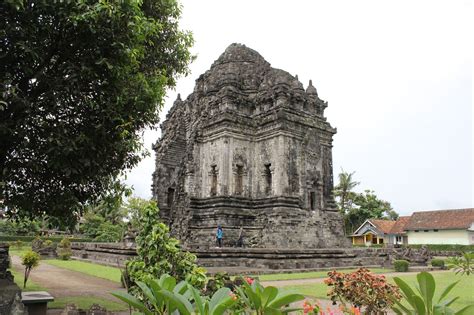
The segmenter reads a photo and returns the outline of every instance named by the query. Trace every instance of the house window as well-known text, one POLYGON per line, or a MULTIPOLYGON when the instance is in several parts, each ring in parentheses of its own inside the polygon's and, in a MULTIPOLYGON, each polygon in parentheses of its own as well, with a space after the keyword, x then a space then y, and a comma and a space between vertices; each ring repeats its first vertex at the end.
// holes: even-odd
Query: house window
POLYGON ((167 197, 167 203, 168 207, 171 207, 173 205, 174 201, 174 197, 175 189, 171 188, 168 188, 167 197))
POLYGON ((235 187, 235 194, 237 195, 241 195, 243 190, 243 166, 241 165, 237 165, 236 168, 235 187))
POLYGON ((272 186, 272 177, 271 164, 269 163, 267 164, 265 164, 264 177, 265 175, 265 185, 266 183, 265 192, 268 196, 269 195, 271 194, 272 186))
POLYGON ((438 229, 435 229, 432 231, 437 232, 438 232, 438 229))
POLYGON ((424 230, 424 232, 429 232, 429 230, 424 230))
POLYGON ((413 231, 416 232, 416 233, 420 231, 418 230, 413 231))
POLYGON ((216 196, 217 192, 217 169, 216 165, 212 165, 214 166, 211 166, 211 190, 210 192, 211 196, 216 196))
POLYGON ((402 242, 402 237, 400 236, 396 236, 396 243, 398 244, 402 242))

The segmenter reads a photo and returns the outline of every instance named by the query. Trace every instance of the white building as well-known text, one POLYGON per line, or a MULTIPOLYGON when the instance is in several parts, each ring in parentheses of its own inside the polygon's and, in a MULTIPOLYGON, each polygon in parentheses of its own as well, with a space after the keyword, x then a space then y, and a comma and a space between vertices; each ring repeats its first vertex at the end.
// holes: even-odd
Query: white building
POLYGON ((407 236, 409 245, 416 244, 450 244, 469 245, 474 244, 474 208, 469 208, 465 209, 444 210, 430 211, 414 212, 404 228, 407 236))

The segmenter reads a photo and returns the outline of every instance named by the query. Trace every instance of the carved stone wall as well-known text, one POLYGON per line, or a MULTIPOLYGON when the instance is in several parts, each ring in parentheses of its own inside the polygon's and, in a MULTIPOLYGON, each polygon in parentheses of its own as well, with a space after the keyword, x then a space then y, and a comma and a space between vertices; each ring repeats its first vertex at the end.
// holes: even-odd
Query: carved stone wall
POLYGON ((332 159, 332 138, 336 131, 326 120, 323 113, 328 104, 319 98, 311 80, 306 90, 296 77, 283 70, 273 68, 255 51, 240 44, 232 44, 213 64, 210 69, 197 79, 194 91, 184 102, 179 95, 161 127, 163 137, 153 146, 156 153, 156 169, 153 175, 153 196, 160 208, 162 217, 170 226, 172 232, 188 247, 203 248, 215 245, 214 233, 218 224, 224 228, 224 244, 229 247, 235 245, 240 227, 244 228, 245 239, 254 247, 307 248, 322 248, 348 246, 348 240, 344 237, 342 219, 335 206, 332 194, 333 186, 332 159))

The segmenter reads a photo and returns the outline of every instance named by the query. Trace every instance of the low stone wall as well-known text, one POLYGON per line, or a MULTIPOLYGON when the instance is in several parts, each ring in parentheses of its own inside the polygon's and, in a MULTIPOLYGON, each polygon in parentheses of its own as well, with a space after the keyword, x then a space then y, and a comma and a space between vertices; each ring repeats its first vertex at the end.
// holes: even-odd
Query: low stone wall
MULTIPOLYGON (((308 270, 341 267, 374 266, 390 266, 390 254, 389 250, 382 248, 373 249, 363 248, 325 249, 273 249, 251 248, 213 248, 211 249, 196 249, 190 250, 197 256, 199 265, 206 267, 238 267, 254 269, 279 270, 291 269, 308 270)), ((72 243, 71 247, 74 258, 85 259, 99 263, 114 266, 124 266, 126 261, 136 256, 135 248, 128 248, 120 243, 72 243)))
POLYGON ((118 265, 122 267, 124 266, 126 261, 137 256, 135 248, 129 248, 120 243, 80 243, 71 243, 72 256, 77 259, 85 259, 93 261, 99 263, 116 267, 118 265))

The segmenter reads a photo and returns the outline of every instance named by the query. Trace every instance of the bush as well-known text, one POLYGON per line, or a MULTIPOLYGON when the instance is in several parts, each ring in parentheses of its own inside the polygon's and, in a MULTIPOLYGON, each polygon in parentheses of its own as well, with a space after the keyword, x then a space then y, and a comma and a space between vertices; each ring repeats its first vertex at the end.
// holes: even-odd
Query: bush
POLYGON ((443 269, 444 269, 445 265, 445 261, 442 259, 432 259, 431 261, 431 265, 434 267, 439 267, 443 269))
POLYGON ((22 257, 22 263, 25 267, 24 282, 24 288, 26 288, 26 284, 31 271, 31 270, 39 265, 40 258, 39 254, 33 251, 29 250, 22 257))
POLYGON ((195 287, 203 288, 206 281, 205 269, 196 265, 196 256, 188 252, 182 250, 177 239, 170 237, 167 225, 159 221, 159 211, 155 202, 149 201, 141 210, 138 220, 140 227, 139 233, 136 239, 138 257, 126 263, 127 273, 130 278, 127 287, 131 288, 131 292, 137 292, 135 285, 138 281, 147 282, 153 279, 159 278, 164 274, 169 274, 179 281, 185 280, 195 287))
POLYGON ((395 260, 393 264, 394 266, 395 271, 400 272, 407 272, 409 267, 409 262, 405 260, 395 260))
POLYGON ((325 279, 324 283, 330 287, 328 295, 333 303, 341 302, 344 309, 349 309, 345 303, 350 303, 350 305, 365 308, 366 314, 377 314, 385 312, 387 308, 390 308, 396 301, 400 300, 401 296, 398 287, 387 282, 385 276, 381 275, 375 275, 365 268, 361 268, 353 273, 346 274, 335 271, 328 272, 329 278, 325 279))
POLYGON ((63 260, 69 260, 72 255, 71 244, 69 239, 65 237, 65 238, 62 239, 58 246, 57 251, 58 257, 63 260))
MULTIPOLYGON (((0 234, 0 242, 12 242, 20 240, 26 243, 30 243, 37 237, 33 236, 24 236, 10 235, 6 235, 0 234)), ((72 242, 94 242, 92 239, 88 238, 81 238, 71 237, 70 240, 72 242)), ((46 239, 53 241, 51 242, 55 243, 59 243, 62 239, 62 236, 51 236, 46 239)))
POLYGON ((113 224, 109 222, 104 222, 102 223, 101 223, 97 230, 97 235, 94 239, 94 241, 99 242, 117 242, 121 240, 122 239, 123 229, 123 225, 113 224))

